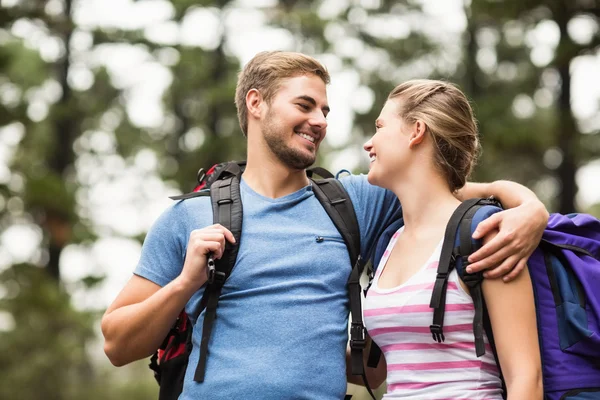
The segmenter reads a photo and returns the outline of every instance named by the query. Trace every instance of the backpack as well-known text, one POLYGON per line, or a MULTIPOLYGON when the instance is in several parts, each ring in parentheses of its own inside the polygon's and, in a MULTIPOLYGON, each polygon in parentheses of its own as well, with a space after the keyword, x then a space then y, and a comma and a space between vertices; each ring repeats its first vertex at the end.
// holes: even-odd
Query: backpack
MULTIPOLYGON (((542 367, 545 400, 600 400, 600 221, 588 214, 551 214, 540 244, 529 259, 528 266, 534 293, 542 367)), ((471 199, 462 203, 453 214, 447 226, 430 305, 434 312, 432 324, 430 328, 434 341, 444 341, 443 328, 446 289, 449 273, 456 267, 459 276, 470 289, 475 308, 475 314, 473 324, 477 357, 485 354, 483 334, 487 335, 499 368, 491 326, 481 291, 482 273, 468 274, 466 270, 468 256, 481 247, 482 242, 471 237, 478 224, 501 209, 499 202, 491 199, 471 199)))
MULTIPOLYGON (((208 352, 208 346, 214 322, 217 316, 217 306, 221 291, 235 264, 240 241, 243 215, 239 184, 246 163, 233 161, 215 165, 205 173, 201 168, 197 176, 198 184, 192 192, 170 198, 174 200, 182 200, 202 196, 210 196, 213 212, 213 221, 222 225, 230 230, 236 239, 236 243, 232 244, 227 241, 222 257, 216 261, 209 256, 207 267, 208 280, 206 288, 198 307, 194 312, 192 320, 183 309, 158 350, 151 356, 150 366, 159 385, 159 400, 174 400, 178 398, 183 389, 184 380, 192 345, 193 320, 197 321, 198 316, 205 310, 199 360, 194 375, 194 381, 203 383, 208 352)), ((365 345, 366 332, 362 323, 360 278, 365 265, 360 256, 360 231, 352 203, 343 185, 328 170, 318 167, 307 170, 307 174, 312 183, 314 194, 324 208, 341 235, 348 249, 353 268, 348 282, 352 320, 350 332, 350 344, 352 355, 352 370, 353 374, 362 376, 370 394, 374 397, 366 381, 364 370, 362 352, 365 345), (320 175, 324 179, 312 179, 313 174, 320 175)))

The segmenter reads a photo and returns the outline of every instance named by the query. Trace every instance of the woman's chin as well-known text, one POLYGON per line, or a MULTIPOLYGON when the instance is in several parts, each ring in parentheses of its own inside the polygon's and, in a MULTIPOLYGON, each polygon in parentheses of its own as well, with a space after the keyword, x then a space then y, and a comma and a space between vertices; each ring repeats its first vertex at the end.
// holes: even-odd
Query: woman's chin
POLYGON ((378 181, 378 180, 372 170, 370 170, 367 176, 367 179, 370 184, 373 185, 379 186, 378 181))

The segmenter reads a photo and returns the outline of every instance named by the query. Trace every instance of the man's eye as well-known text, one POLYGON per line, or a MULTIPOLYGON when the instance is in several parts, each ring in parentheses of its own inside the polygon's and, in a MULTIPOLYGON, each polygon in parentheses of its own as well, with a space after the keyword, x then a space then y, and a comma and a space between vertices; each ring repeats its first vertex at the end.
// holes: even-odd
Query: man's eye
POLYGON ((308 105, 300 103, 298 103, 298 107, 299 105, 302 109, 306 110, 308 110, 311 108, 308 105))

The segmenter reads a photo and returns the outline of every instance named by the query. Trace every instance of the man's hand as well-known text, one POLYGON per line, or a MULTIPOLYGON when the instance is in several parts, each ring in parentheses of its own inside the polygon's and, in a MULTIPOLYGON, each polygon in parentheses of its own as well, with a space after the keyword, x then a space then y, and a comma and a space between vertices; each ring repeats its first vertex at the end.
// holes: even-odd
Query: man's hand
POLYGON ((498 229, 498 234, 481 248, 470 256, 469 260, 472 264, 467 268, 468 272, 475 272, 487 269, 491 269, 483 274, 485 278, 497 278, 504 275, 503 280, 507 282, 515 278, 525 267, 528 259, 538 245, 548 221, 549 215, 542 203, 537 200, 524 203, 520 206, 497 213, 480 223, 473 234, 473 238, 478 239, 482 238, 488 233, 498 229))
POLYGON ((212 252, 215 259, 221 258, 225 247, 225 240, 235 244, 235 239, 232 233, 220 224, 215 224, 202 229, 192 230, 188 243, 185 262, 180 277, 195 290, 199 289, 207 280, 206 268, 208 259, 208 254, 212 252))

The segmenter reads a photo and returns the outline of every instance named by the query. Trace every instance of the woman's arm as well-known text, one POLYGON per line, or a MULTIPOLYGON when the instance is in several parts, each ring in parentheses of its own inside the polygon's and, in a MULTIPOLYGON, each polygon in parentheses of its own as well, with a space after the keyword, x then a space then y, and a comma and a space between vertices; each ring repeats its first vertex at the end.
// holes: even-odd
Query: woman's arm
MULTIPOLYGON (((486 303, 494 336, 497 353, 507 389, 508 400, 529 399, 542 399, 543 395, 541 364, 533 289, 527 268, 524 273, 520 274, 508 284, 496 279, 485 279, 482 284, 483 293, 486 303)), ((488 234, 483 241, 489 241, 494 234, 488 234)))
POLYGON ((491 278, 497 278, 503 276, 505 281, 513 279, 523 270, 529 257, 538 245, 548 221, 549 215, 543 204, 539 201, 534 193, 524 186, 510 181, 496 181, 492 183, 468 183, 459 192, 457 197, 462 200, 477 197, 488 197, 492 195, 499 199, 507 210, 496 214, 479 224, 473 235, 476 239, 481 238, 490 232, 499 229, 499 233, 495 238, 469 257, 471 271, 475 272, 488 269, 484 276, 491 278))
MULTIPOLYGON (((366 347, 363 351, 363 364, 365 368, 366 377, 370 387, 374 390, 378 388, 386 380, 387 374, 387 367, 385 357, 381 354, 377 368, 371 368, 367 366, 367 362, 371 346, 373 342, 371 338, 368 338, 366 347)), ((351 365, 351 354, 349 346, 346 352, 346 368, 347 382, 361 386, 365 386, 361 376, 352 374, 351 365)))

